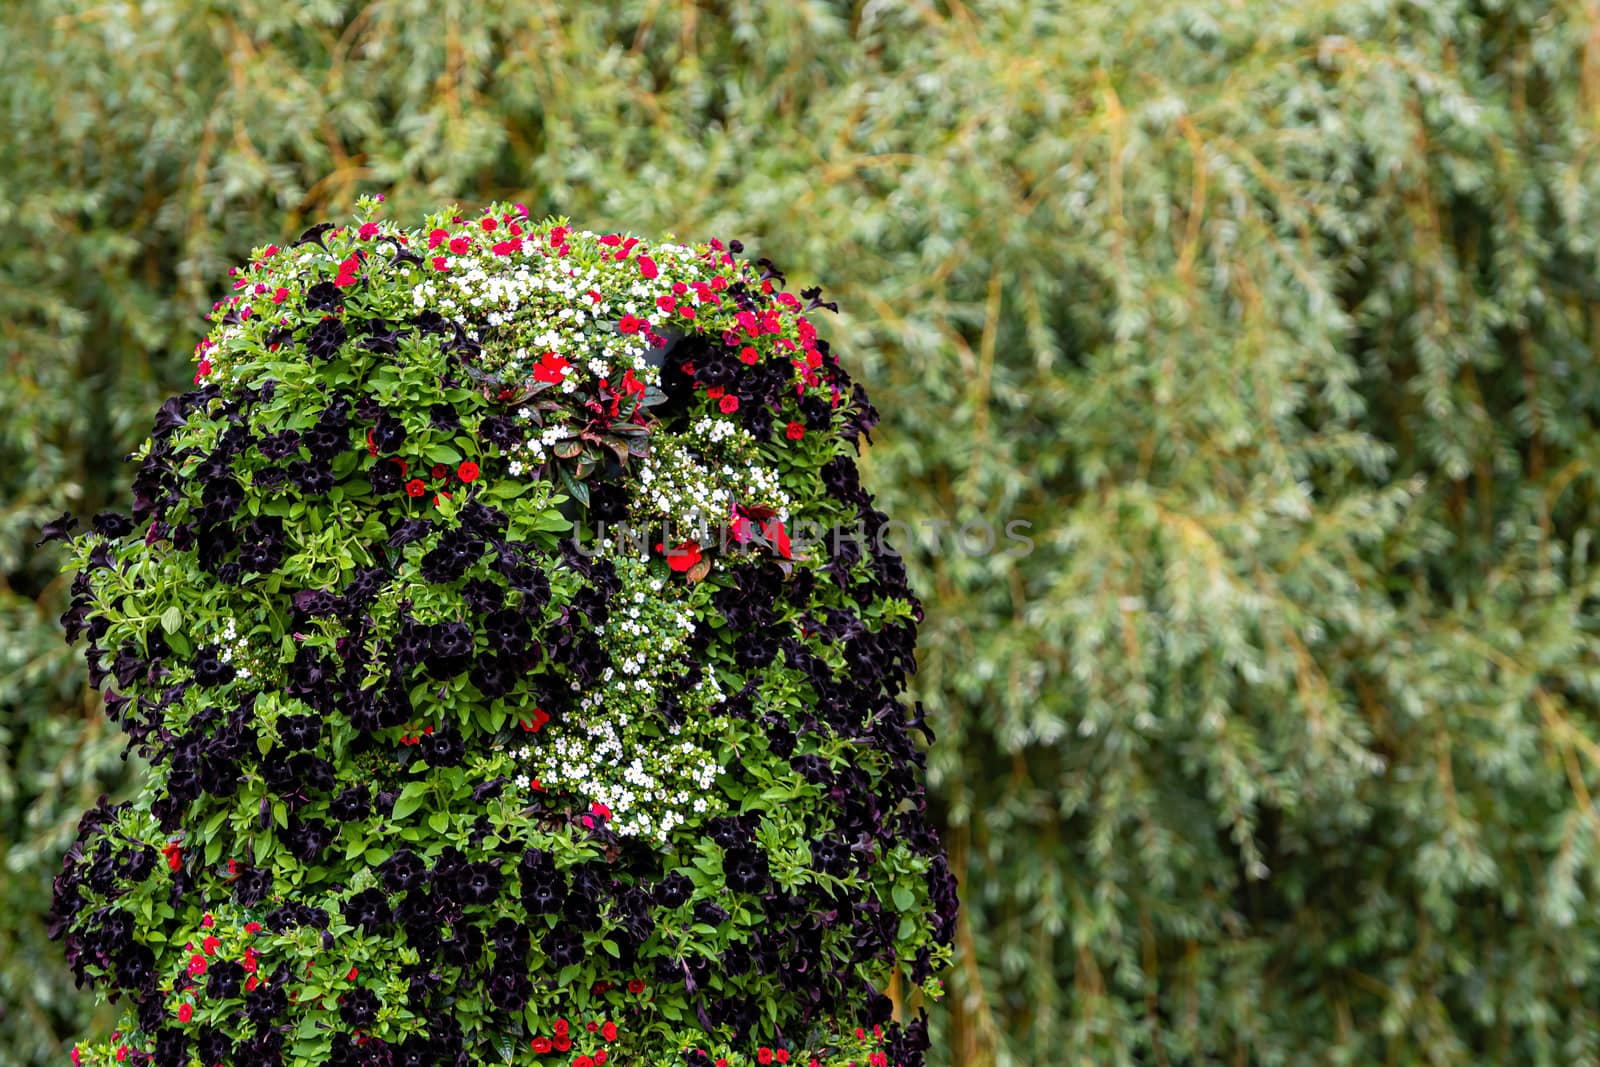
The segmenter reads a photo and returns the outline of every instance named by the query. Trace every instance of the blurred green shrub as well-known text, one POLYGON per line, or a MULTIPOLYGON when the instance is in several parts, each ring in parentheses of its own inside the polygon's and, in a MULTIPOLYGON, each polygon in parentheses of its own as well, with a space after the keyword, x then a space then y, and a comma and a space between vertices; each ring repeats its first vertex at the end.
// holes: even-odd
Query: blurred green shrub
POLYGON ((962 944, 939 1040, 946 1064, 1600 1064, 1600 811, 1600 701, 1592 533, 1600 514, 1600 278, 1595 253, 1600 185, 1600 13, 1582 3, 939 0, 631 0, 619 4, 13 0, 0 11, 0 480, 0 703, 0 1061, 50 1063, 83 1016, 39 913, 73 814, 124 777, 52 622, 63 601, 52 556, 29 558, 36 525, 66 506, 87 514, 128 476, 117 462, 163 394, 182 383, 199 319, 250 242, 347 209, 360 192, 383 191, 400 217, 442 200, 512 199, 595 226, 738 237, 841 301, 834 337, 886 416, 867 473, 888 512, 913 519, 1034 523, 1027 557, 911 547, 913 574, 929 608, 919 689, 942 733, 934 770, 965 892, 962 944))

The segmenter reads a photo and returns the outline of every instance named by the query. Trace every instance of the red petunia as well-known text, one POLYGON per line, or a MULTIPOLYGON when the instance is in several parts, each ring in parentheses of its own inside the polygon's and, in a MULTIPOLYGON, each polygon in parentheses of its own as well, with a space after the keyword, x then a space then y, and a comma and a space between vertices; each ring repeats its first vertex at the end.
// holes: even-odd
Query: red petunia
POLYGON ((487 216, 480 221, 481 228, 486 232, 494 231, 497 226, 497 220, 491 216, 487 216))
POLYGON ((790 421, 786 426, 785 431, 785 435, 788 440, 795 441, 801 440, 805 435, 805 427, 803 423, 796 421, 790 421))
POLYGON ((449 249, 451 253, 458 255, 466 254, 470 247, 470 241, 465 237, 455 237, 449 243, 449 249))
POLYGON ((193 1013, 193 1008, 191 1004, 185 1003, 178 1007, 177 1016, 180 1023, 187 1023, 192 1019, 193 1013))
POLYGON ((610 1021, 606 1021, 600 1029, 601 1036, 608 1042, 616 1040, 618 1033, 618 1029, 614 1022, 610 1021))
POLYGON ((687 541, 678 545, 669 551, 665 550, 661 544, 656 545, 657 550, 665 552, 670 569, 676 572, 685 572, 691 569, 700 562, 702 556, 700 546, 692 541, 687 541))
POLYGON ((508 256, 520 249, 521 245, 521 238, 512 238, 512 239, 496 243, 491 247, 494 254, 498 256, 508 256))
POLYGON ((719 402, 719 410, 725 414, 730 414, 737 410, 739 406, 739 401, 736 395, 724 395, 719 402))
POLYGON ((480 471, 478 464, 472 461, 466 461, 461 463, 457 470, 457 475, 462 482, 466 483, 470 483, 474 481, 479 477, 480 471))
POLYGON ((540 363, 533 368, 533 378, 539 382, 558 383, 562 381, 570 363, 553 352, 547 352, 542 355, 540 363))
POLYGON ((290 291, 286 288, 278 287, 273 292, 272 299, 274 304, 281 304, 285 302, 290 295, 290 291))
POLYGON ((636 317, 630 314, 625 314, 618 323, 618 328, 621 333, 628 334, 638 333, 645 324, 645 320, 636 317))
POLYGON ((647 279, 653 279, 657 277, 659 272, 657 265, 653 259, 642 254, 637 260, 642 276, 647 279))
POLYGON ((780 555, 784 558, 791 558, 791 542, 783 523, 774 518, 767 521, 762 527, 763 537, 770 543, 775 545, 780 555))
POLYGON ((739 352, 739 357, 741 361, 749 365, 753 365, 759 361, 759 354, 757 350, 750 346, 742 346, 739 352))
POLYGON ((247 933, 254 934, 259 932, 262 928, 260 923, 252 921, 246 924, 244 929, 247 933))
POLYGON ((430 471, 431 476, 436 479, 443 479, 448 473, 448 467, 443 464, 434 464, 430 471))
POLYGON ((259 984, 259 979, 256 975, 252 975, 246 979, 244 986, 247 992, 255 990, 259 984))
POLYGON ((447 272, 449 269, 448 261, 443 257, 433 257, 432 264, 436 271, 447 272))
POLYGON ((773 1061, 773 1054, 770 1048, 763 1046, 758 1049, 757 1056, 757 1063, 764 1065, 770 1065, 773 1061))
POLYGON ((176 872, 181 868, 181 845, 177 842, 170 842, 161 849, 168 862, 170 870, 176 872))
POLYGON ((573 1060, 573 1067, 594 1067, 594 1061, 590 1056, 584 1055, 580 1055, 573 1060))
POLYGON ((431 250, 436 248, 448 238, 448 232, 443 229, 435 228, 428 234, 428 248, 431 250))
POLYGON ((358 237, 362 240, 370 240, 378 235, 380 229, 377 223, 373 222, 367 222, 360 227, 358 231, 358 237))
POLYGON ((420 497, 426 492, 426 484, 419 479, 413 479, 405 485, 407 494, 413 498, 420 497))
POLYGON ((193 978, 205 973, 207 965, 204 956, 197 953, 192 955, 187 965, 187 972, 193 978))
POLYGON ((214 936, 208 936, 202 940, 202 952, 207 956, 211 956, 215 955, 217 950, 220 946, 220 939, 214 936))
POLYGON ((531 1048, 537 1054, 545 1054, 550 1052, 552 1048, 552 1043, 548 1038, 540 1036, 532 1039, 531 1048))
POLYGON ((635 995, 642 994, 646 989, 645 981, 638 979, 628 981, 627 988, 630 993, 635 995))

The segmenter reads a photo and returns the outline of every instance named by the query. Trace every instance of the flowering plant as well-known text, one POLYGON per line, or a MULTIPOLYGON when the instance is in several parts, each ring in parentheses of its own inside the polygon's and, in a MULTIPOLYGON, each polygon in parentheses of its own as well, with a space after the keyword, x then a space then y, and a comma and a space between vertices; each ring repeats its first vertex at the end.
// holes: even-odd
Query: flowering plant
POLYGON ((87 812, 54 886, 54 929, 78 978, 128 1002, 114 1038, 73 1049, 75 1064, 275 1065, 921 1064, 925 1020, 896 1021, 886 990, 898 979, 935 996, 954 928, 955 884, 927 817, 916 734, 927 726, 901 699, 921 612, 897 559, 855 539, 799 548, 788 534, 797 518, 877 532, 886 522, 858 481, 851 447, 876 417, 807 316, 826 305, 732 242, 689 245, 578 231, 499 204, 472 218, 445 211, 413 231, 380 220, 369 198, 352 226, 317 226, 291 247, 257 249, 198 345, 194 390, 164 403, 137 458, 131 514, 103 513, 78 537, 66 516, 45 531, 70 542, 76 575, 64 626, 85 652, 106 710, 152 767, 137 798, 87 812), (679 530, 652 544, 606 534, 623 523, 679 530))

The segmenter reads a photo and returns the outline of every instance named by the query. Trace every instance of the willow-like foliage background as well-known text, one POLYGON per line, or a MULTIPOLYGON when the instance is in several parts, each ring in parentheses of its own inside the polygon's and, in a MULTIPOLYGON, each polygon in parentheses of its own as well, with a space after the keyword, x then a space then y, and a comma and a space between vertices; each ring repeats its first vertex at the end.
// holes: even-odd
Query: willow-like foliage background
POLYGON ((49 881, 81 808, 133 780, 54 622, 65 600, 54 552, 33 553, 36 526, 66 507, 85 515, 124 490, 120 456, 144 434, 158 400, 187 381, 199 317, 253 243, 288 237, 375 191, 406 221, 440 201, 514 200, 590 227, 738 238, 841 301, 831 333, 885 415, 866 472, 887 512, 905 521, 1032 521, 1035 548, 1027 557, 917 547, 910 562, 929 609, 917 686, 940 732, 932 770, 966 907, 934 1062, 943 1065, 1600 1064, 1600 626, 1593 532, 1600 515, 1600 203, 1600 11, 1591 2, 1347 0, 663 0, 570 4, 547 0, 106 0, 11 0, 0 8, 0 523, 0 1062, 61 1063, 64 1036, 96 1024, 43 928, 49 881))

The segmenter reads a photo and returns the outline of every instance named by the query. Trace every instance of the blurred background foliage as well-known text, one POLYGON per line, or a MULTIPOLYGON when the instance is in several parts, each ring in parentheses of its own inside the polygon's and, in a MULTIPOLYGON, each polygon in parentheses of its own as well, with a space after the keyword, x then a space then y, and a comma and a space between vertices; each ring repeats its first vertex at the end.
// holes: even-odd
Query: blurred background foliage
POLYGON ((931 771, 965 904, 958 959, 936 1019, 936 1065, 1600 1064, 1600 631, 1593 531, 1600 514, 1600 202, 1600 11, 1592 2, 1333 0, 633 0, 612 4, 547 0, 9 0, 0 11, 0 886, 0 1062, 61 1063, 65 1036, 101 1025, 43 931, 49 881, 82 808, 133 779, 54 621, 65 600, 55 552, 33 552, 38 524, 67 507, 84 515, 126 492, 121 456, 142 436, 161 397, 187 384, 199 317, 251 246, 342 214, 360 192, 381 192, 404 221, 440 202, 510 199, 595 229, 738 238, 842 304, 828 331, 886 416, 867 457, 881 506, 903 522, 1031 521, 1028 556, 906 545, 928 611, 917 687, 940 733, 931 771))

